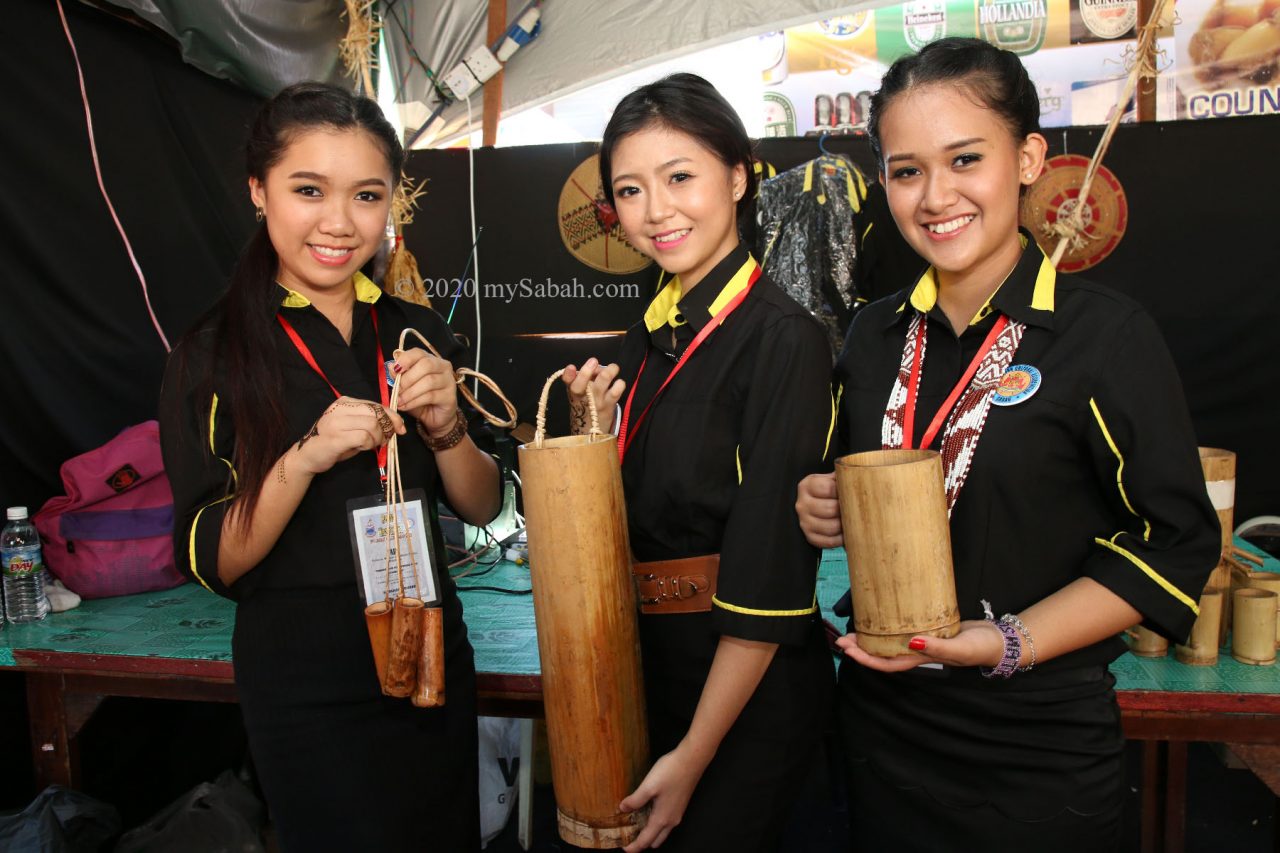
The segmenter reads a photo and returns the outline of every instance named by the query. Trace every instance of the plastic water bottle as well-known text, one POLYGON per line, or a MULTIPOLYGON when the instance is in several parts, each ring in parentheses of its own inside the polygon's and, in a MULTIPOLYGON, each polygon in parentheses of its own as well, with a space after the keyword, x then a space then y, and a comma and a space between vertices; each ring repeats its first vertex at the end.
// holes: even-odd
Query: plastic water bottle
POLYGON ((39 536, 35 526, 29 521, 27 507, 9 507, 6 514, 8 522, 0 534, 0 567, 3 573, 3 588, 5 603, 5 618, 12 623, 40 621, 49 614, 49 603, 44 589, 45 573, 39 536))

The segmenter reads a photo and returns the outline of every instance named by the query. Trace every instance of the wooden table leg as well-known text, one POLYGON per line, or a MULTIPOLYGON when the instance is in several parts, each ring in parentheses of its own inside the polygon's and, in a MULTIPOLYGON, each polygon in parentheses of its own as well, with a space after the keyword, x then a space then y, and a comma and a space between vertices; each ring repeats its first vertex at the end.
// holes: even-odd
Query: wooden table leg
POLYGON ((34 770, 37 792, 52 783, 74 788, 78 780, 78 756, 73 753, 73 739, 69 734, 67 724, 67 711, 64 700, 62 674, 27 672, 26 677, 27 702, 34 770))
POLYGON ((77 789, 80 782, 79 754, 77 737, 81 729, 101 703, 104 696, 94 693, 68 692, 67 676, 60 673, 26 672, 26 685, 30 737, 37 793, 52 783, 77 789))
POLYGON ((1183 741, 1172 741, 1167 744, 1167 761, 1165 779, 1164 853, 1184 853, 1187 794, 1187 743, 1183 741))
POLYGON ((1163 791, 1161 767, 1165 742, 1154 740, 1143 740, 1142 745, 1142 788, 1140 825, 1141 829, 1141 853, 1160 853, 1163 841, 1162 832, 1163 791))

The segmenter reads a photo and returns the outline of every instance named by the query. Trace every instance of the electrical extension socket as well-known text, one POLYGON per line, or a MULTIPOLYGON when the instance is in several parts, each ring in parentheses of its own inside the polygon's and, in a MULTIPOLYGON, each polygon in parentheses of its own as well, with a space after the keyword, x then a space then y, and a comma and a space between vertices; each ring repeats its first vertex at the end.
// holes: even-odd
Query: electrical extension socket
POLYGON ((443 80, 456 99, 464 99, 479 88, 502 69, 501 64, 487 46, 481 45, 450 71, 443 80))

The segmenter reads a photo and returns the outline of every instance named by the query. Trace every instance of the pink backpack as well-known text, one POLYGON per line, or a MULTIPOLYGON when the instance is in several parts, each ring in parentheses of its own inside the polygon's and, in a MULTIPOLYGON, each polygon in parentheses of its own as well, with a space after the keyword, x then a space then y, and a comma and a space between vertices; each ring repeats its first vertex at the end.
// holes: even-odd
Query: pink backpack
POLYGON ((50 499, 33 518, 43 540, 43 558, 51 573, 82 598, 98 598, 171 588, 185 582, 175 567, 172 536, 173 499, 161 458, 158 422, 152 420, 128 428, 102 446, 64 462, 60 471, 66 495, 50 499))

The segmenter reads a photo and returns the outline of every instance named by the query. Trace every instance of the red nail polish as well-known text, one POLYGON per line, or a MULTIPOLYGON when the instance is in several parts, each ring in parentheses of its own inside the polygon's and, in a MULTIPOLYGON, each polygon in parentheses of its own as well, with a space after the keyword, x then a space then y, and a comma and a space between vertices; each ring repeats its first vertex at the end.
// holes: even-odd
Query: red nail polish
POLYGON ((402 371, 403 367, 397 361, 393 366, 393 372, 398 373, 402 371))
POLYGON ((909 649, 917 651, 922 651, 926 648, 927 642, 923 637, 914 637, 909 642, 909 649))

